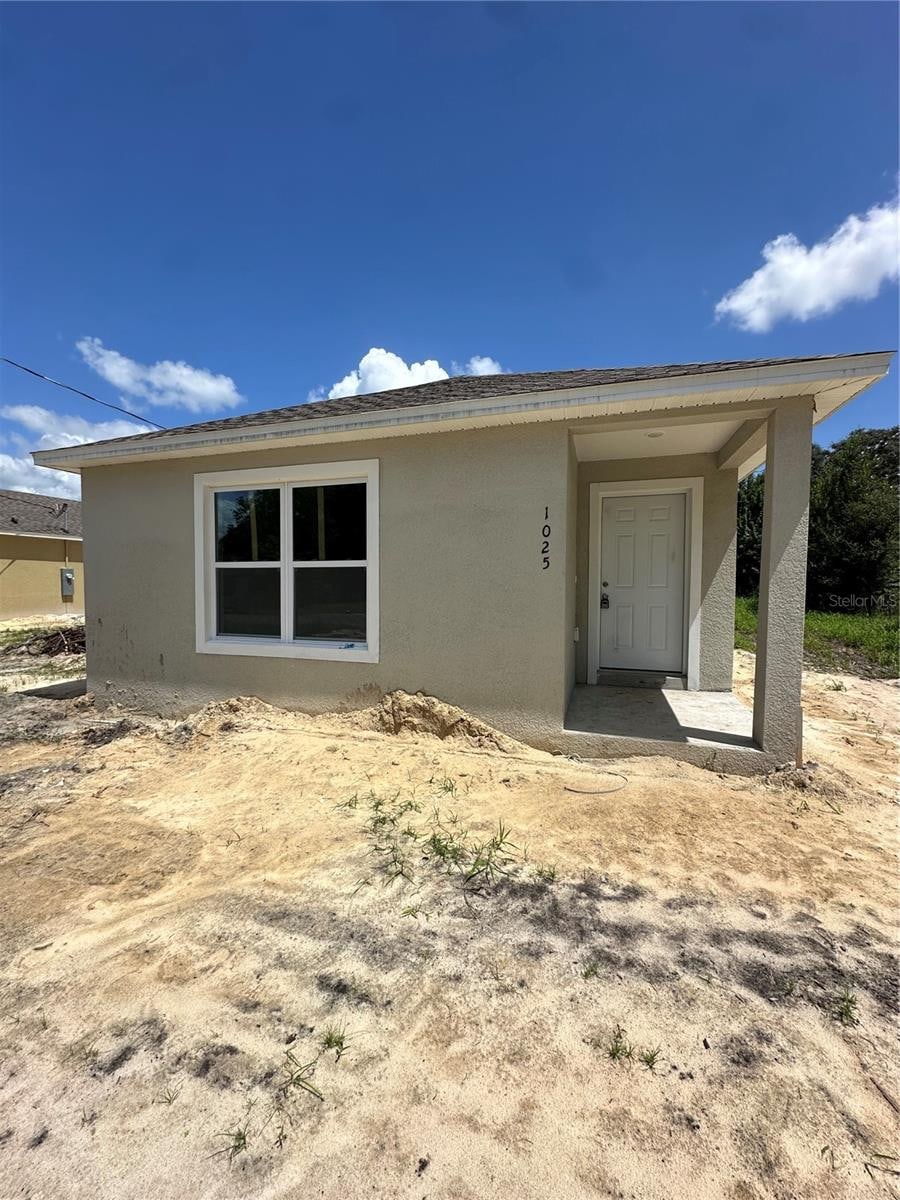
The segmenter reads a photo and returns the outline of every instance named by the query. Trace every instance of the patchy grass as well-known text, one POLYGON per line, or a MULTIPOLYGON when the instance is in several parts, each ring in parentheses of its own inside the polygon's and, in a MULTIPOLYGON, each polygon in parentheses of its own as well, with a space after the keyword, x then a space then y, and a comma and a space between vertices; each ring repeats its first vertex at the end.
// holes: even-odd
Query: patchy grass
POLYGON ((735 606, 735 638, 734 643, 736 649, 754 652, 756 648, 757 608, 758 600, 754 597, 736 597, 735 606))
MULTIPOLYGON (((807 665, 813 669, 844 671, 871 677, 894 678, 900 674, 900 624, 897 613, 876 613, 869 615, 838 612, 807 612, 805 620, 804 652, 807 665)), ((757 599, 753 597, 737 597, 735 611, 735 648, 755 652, 757 623, 757 599)))
POLYGON ((10 652, 22 646, 33 638, 47 631, 48 626, 44 625, 0 627, 0 652, 10 652))

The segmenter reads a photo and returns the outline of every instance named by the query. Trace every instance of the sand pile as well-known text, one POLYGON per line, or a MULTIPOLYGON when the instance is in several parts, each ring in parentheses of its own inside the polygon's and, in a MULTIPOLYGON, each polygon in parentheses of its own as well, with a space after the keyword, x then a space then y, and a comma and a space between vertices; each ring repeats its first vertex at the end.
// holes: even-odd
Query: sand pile
POLYGON ((422 693, 410 694, 402 690, 396 690, 384 695, 380 704, 358 715, 362 725, 397 736, 433 736, 443 741, 454 740, 478 749, 488 749, 511 754, 533 753, 526 747, 471 715, 464 710, 422 693))

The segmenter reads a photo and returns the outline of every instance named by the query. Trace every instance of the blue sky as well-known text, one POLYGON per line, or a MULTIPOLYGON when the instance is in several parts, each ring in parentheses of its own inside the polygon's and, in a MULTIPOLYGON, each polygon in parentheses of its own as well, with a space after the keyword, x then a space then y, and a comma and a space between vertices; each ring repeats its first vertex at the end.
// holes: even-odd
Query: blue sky
MULTIPOLYGON (((305 401, 310 395, 432 376, 436 370, 529 370, 885 349, 897 346, 897 7, 891 4, 175 5, 5 4, 2 13, 2 312, 2 353, 165 425, 305 401)), ((27 449, 124 432, 111 413, 2 366, 0 377, 0 485, 64 492, 74 481, 28 466, 27 449)), ((897 366, 889 378, 821 427, 818 440, 828 442, 857 426, 897 421, 897 366)))

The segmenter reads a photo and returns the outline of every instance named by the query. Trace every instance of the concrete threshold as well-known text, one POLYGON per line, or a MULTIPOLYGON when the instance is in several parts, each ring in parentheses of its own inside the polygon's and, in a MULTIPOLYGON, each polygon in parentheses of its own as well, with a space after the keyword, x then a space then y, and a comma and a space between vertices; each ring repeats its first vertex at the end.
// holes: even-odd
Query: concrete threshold
POLYGON ((777 764, 754 743, 752 736, 752 713, 731 692, 704 692, 661 689, 578 685, 573 691, 563 729, 554 740, 556 751, 592 758, 626 757, 637 755, 663 755, 719 771, 744 774, 765 772, 777 764))

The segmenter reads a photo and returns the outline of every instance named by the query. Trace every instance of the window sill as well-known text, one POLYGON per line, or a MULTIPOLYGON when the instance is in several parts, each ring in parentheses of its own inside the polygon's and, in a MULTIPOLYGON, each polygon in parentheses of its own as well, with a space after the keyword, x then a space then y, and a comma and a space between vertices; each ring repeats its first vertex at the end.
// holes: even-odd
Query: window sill
POLYGON ((211 639, 198 643, 196 649, 198 653, 258 657, 269 657, 350 662, 375 663, 379 661, 377 650, 371 649, 363 643, 356 643, 351 647, 345 647, 338 643, 287 642, 275 639, 233 637, 211 639))

